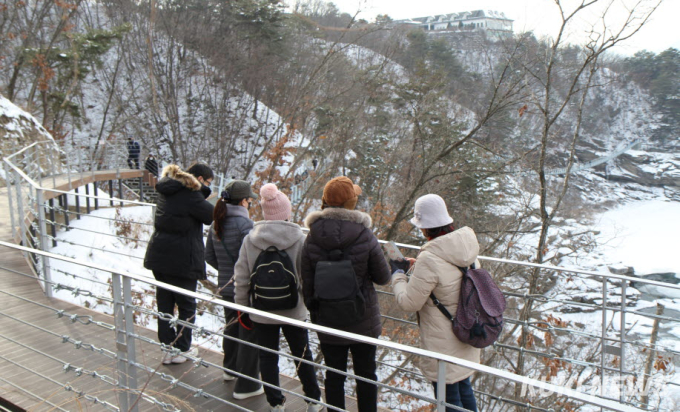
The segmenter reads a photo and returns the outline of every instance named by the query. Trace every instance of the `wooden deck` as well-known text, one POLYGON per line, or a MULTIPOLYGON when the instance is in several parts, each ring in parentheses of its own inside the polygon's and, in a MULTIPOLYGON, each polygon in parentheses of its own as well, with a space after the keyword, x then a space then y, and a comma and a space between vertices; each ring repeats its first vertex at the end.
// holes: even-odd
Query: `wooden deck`
MULTIPOLYGON (((71 343, 62 343, 62 336, 116 352, 114 332, 92 324, 73 323, 66 317, 58 318, 52 308, 72 314, 91 316, 94 320, 114 324, 113 317, 54 298, 46 298, 21 252, 0 246, 0 289, 7 293, 0 293, 0 406, 2 398, 23 409, 32 411, 63 410, 105 410, 104 405, 93 403, 87 396, 118 406, 115 388, 98 377, 84 374, 79 376, 72 370, 64 371, 64 363, 89 371, 95 371, 104 378, 117 379, 115 360, 82 347, 78 349, 71 343), (85 396, 63 389, 67 384, 77 391, 83 391, 85 396), (26 301, 7 294, 8 293, 20 296, 26 301)), ((220 369, 196 367, 190 363, 166 366, 161 363, 162 354, 157 346, 137 341, 137 361, 181 380, 189 385, 253 411, 269 410, 264 395, 241 401, 232 399, 233 382, 223 382, 220 369)), ((170 389, 170 384, 156 376, 138 369, 137 376, 139 388, 145 387, 144 392, 163 402, 171 403, 180 410, 236 410, 216 400, 194 397, 194 393, 180 387, 170 389)), ((6 187, 0 190, 0 240, 11 242, 11 226, 6 187)), ((118 178, 115 172, 88 174, 80 180, 81 184, 118 178)), ((287 411, 305 410, 307 404, 301 399, 288 394, 287 411)), ((223 354, 200 348, 200 356, 211 363, 220 364, 223 354)), ((281 386, 302 393, 299 381, 282 375, 281 386)), ((159 406, 140 399, 138 406, 140 410, 163 410, 159 406)), ((156 331, 136 326, 136 334, 156 339, 156 331)), ((347 406, 349 410, 356 410, 356 401, 348 397, 347 406)), ((52 186, 52 179, 43 179, 42 185, 52 186)), ((63 180, 56 180, 58 187, 63 187, 63 180)))

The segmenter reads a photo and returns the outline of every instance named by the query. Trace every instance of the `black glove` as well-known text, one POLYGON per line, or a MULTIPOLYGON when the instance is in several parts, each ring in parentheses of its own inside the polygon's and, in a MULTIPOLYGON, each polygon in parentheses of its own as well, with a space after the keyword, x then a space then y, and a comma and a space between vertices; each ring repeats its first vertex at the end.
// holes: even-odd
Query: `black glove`
POLYGON ((389 262, 391 269, 391 270, 393 274, 399 270, 403 271, 404 273, 408 272, 408 271, 410 267, 410 263, 408 260, 404 259, 394 260, 390 259, 389 262))

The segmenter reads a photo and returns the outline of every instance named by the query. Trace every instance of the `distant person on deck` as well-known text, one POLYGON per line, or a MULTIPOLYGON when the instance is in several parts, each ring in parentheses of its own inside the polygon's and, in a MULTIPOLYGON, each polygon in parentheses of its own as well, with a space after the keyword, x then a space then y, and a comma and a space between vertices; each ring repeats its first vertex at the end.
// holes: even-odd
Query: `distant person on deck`
POLYGON ((139 161, 141 149, 139 143, 132 139, 132 137, 129 137, 126 145, 128 153, 128 157, 127 162, 128 166, 133 169, 139 169, 140 165, 139 161))
MULTIPOLYGON (((154 231, 149 242, 144 261, 144 267, 151 270, 156 280, 194 292, 196 291, 198 280, 206 279, 206 271, 204 257, 203 226, 212 223, 213 205, 206 200, 210 194, 209 185, 213 178, 213 172, 207 165, 195 164, 185 172, 176 165, 171 164, 164 169, 161 180, 155 186, 159 195, 154 220, 154 231)), ((191 349, 192 329, 178 324, 172 328, 169 321, 158 318, 158 339, 163 344, 178 349, 180 354, 166 352, 162 362, 167 365, 187 362, 187 356, 197 356, 197 348, 191 349)), ((193 324, 197 305, 194 298, 158 287, 156 294, 158 312, 173 315, 177 305, 179 314, 178 319, 193 324)))
POLYGON ((155 178, 158 178, 158 163, 152 153, 149 153, 149 154, 145 160, 144 166, 146 170, 150 172, 155 178))

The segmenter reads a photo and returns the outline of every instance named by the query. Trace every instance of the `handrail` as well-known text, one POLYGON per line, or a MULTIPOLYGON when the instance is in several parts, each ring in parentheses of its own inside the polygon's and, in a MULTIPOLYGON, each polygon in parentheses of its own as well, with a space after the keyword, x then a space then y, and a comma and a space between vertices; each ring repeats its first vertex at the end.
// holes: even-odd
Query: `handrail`
POLYGON ((644 410, 580 392, 571 389, 479 364, 447 355, 390 341, 386 341, 297 320, 233 303, 216 298, 209 298, 204 295, 161 282, 142 275, 115 270, 102 265, 80 261, 75 259, 40 250, 12 244, 0 240, 0 246, 6 247, 86 267, 111 273, 149 284, 224 307, 267 318, 278 322, 295 326, 367 344, 384 347, 410 354, 427 357, 441 361, 456 364, 475 371, 484 373, 518 383, 572 398, 593 405, 616 411, 633 412, 644 410))

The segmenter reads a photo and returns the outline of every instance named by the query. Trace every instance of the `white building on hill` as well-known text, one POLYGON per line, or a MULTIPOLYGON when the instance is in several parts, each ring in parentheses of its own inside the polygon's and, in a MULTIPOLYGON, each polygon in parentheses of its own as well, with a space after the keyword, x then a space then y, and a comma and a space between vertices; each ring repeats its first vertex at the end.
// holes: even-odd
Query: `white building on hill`
POLYGON ((420 27, 427 31, 460 31, 481 30, 495 33, 496 34, 511 34, 513 31, 513 20, 506 17, 504 13, 495 11, 483 10, 475 10, 477 11, 446 14, 395 21, 398 24, 406 24, 420 27))

